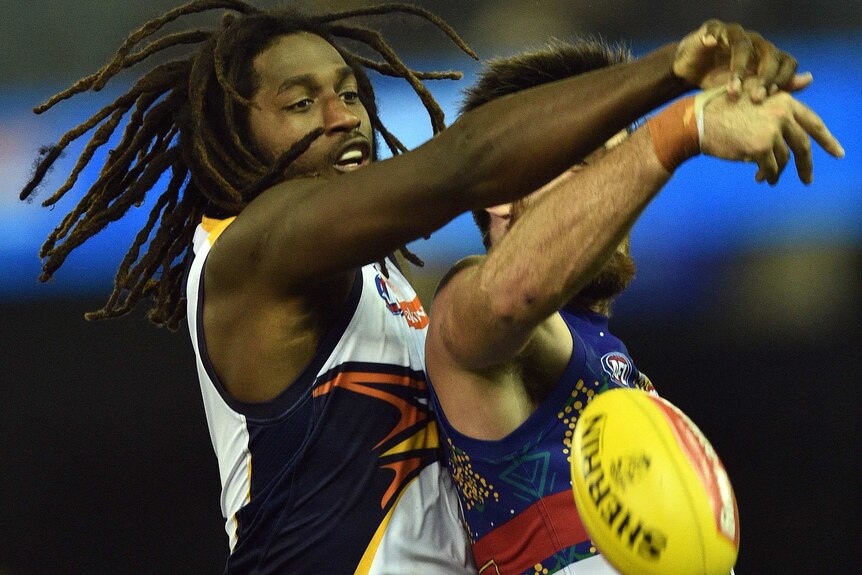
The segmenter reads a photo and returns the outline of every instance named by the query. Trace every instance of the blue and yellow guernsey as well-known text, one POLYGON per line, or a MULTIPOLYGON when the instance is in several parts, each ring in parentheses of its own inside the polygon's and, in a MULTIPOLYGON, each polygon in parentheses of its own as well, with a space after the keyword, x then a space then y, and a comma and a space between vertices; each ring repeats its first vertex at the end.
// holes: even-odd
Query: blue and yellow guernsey
POLYGON ((223 387, 208 357, 202 315, 205 292, 203 268, 212 244, 231 221, 204 219, 196 231, 187 288, 189 325, 212 444, 218 459, 222 486, 221 506, 231 551, 225 573, 286 574, 475 574, 452 480, 442 464, 436 423, 431 412, 424 370, 424 342, 428 319, 414 291, 391 261, 387 278, 375 263, 359 269, 339 321, 324 338, 315 357, 286 391, 268 403, 250 404, 237 401, 223 387))
POLYGON ((484 441, 464 436, 451 426, 434 398, 448 465, 458 488, 459 497, 470 532, 476 565, 481 575, 540 575, 549 574, 584 575, 615 574, 615 570, 596 552, 578 515, 571 488, 570 465, 571 438, 579 415, 593 396, 614 387, 635 387, 654 392, 650 380, 635 367, 623 342, 609 333, 607 316, 564 308, 561 314, 573 336, 573 352, 564 373, 546 398, 522 425, 499 441, 484 441))

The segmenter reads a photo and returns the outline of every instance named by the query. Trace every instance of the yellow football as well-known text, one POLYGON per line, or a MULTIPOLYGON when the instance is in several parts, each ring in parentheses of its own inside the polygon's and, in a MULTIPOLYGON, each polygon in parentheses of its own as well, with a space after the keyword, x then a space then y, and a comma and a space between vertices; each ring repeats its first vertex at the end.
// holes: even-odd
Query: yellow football
POLYGON ((739 522, 735 496, 726 471, 707 439, 687 416, 666 400, 639 390, 620 388, 597 394, 580 415, 573 435, 571 467, 574 497, 581 518, 596 547, 617 570, 626 575, 728 575, 736 561, 739 543, 739 522))

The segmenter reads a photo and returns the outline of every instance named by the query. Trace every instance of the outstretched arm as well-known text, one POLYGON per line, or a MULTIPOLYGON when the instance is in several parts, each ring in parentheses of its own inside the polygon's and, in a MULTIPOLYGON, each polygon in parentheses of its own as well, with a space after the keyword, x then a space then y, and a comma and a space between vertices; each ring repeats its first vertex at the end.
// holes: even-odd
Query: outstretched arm
MULTIPOLYGON (((342 275, 347 270, 377 258, 403 244, 431 232, 465 210, 506 202, 541 186, 627 124, 662 103, 705 81, 715 66, 730 71, 731 65, 745 69, 765 58, 778 58, 780 51, 757 51, 746 33, 738 28, 711 21, 677 45, 668 45, 635 62, 623 64, 498 99, 464 116, 448 130, 413 152, 336 178, 291 180, 266 191, 250 205, 222 237, 222 247, 213 254, 213 266, 227 272, 226 282, 241 285, 251 276, 268 285, 274 294, 297 294, 342 275), (710 47, 711 39, 729 38, 710 47)), ((774 66, 764 68, 767 83, 789 84, 793 72, 774 66)))
MULTIPOLYGON (((474 260, 448 277, 435 299, 427 346, 429 371, 439 363, 453 362, 465 370, 481 370, 510 360, 526 346, 537 327, 575 295, 589 281, 626 234, 641 212, 669 178, 674 167, 661 162, 654 140, 660 128, 642 128, 594 164, 582 170, 563 174, 544 189, 486 258, 474 260)), ((844 151, 815 113, 783 92, 758 105, 745 96, 735 102, 723 96, 713 99, 704 110, 702 151, 706 154, 732 160, 756 161, 766 178, 774 182, 789 159, 788 146, 796 156, 799 176, 804 181, 810 181, 810 135, 831 154, 840 158, 844 151)), ((661 114, 677 114, 670 108, 661 114)))

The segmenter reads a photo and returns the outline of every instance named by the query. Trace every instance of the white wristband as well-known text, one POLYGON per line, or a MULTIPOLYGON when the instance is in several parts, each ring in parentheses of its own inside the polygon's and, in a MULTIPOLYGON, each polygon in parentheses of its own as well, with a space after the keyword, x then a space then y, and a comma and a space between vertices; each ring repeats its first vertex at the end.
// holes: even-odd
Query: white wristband
POLYGON ((727 92, 727 84, 722 85, 702 92, 695 96, 694 105, 698 135, 698 141, 701 145, 704 137, 704 108, 713 99, 727 92))

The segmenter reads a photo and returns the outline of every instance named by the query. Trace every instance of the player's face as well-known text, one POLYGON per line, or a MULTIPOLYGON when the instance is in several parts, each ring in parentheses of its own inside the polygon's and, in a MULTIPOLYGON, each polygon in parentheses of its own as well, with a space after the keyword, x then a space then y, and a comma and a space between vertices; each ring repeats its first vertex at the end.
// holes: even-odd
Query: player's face
POLYGON ((252 98, 254 104, 249 113, 250 134, 256 146, 272 162, 303 137, 317 129, 322 129, 324 134, 288 168, 287 177, 312 174, 328 175, 352 171, 368 164, 372 157, 373 136, 369 116, 358 97, 358 85, 352 71, 334 47, 319 36, 304 32, 283 36, 254 58, 253 65, 259 88, 252 98))

